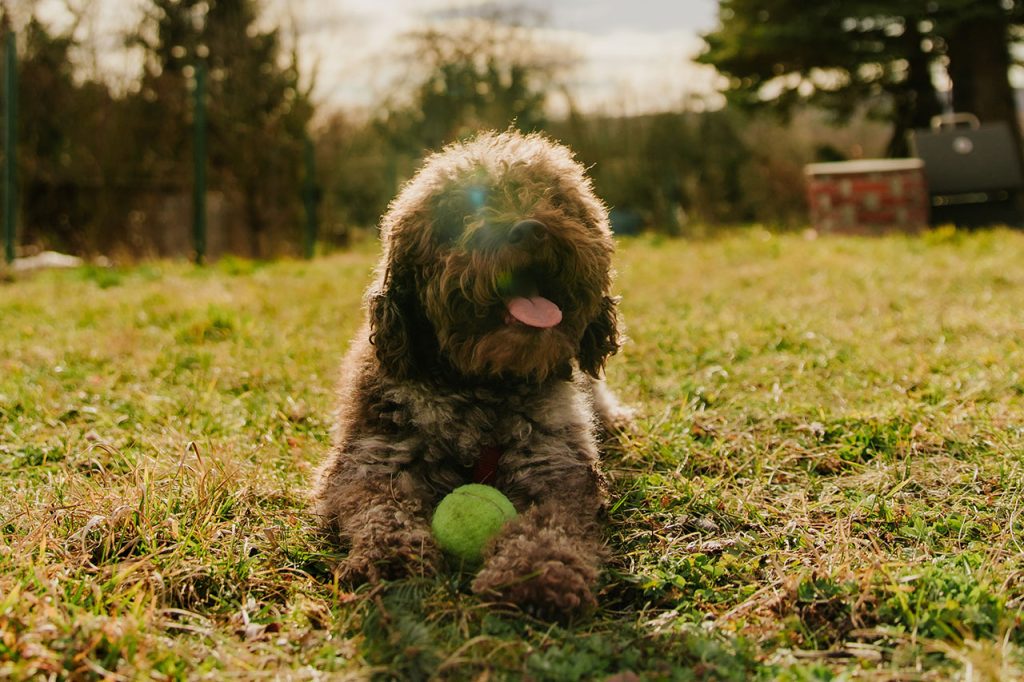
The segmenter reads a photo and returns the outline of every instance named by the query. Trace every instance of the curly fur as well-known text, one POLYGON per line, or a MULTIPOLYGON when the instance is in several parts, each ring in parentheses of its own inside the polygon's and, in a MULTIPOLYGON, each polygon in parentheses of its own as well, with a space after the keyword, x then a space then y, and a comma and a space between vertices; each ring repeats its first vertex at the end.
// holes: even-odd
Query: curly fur
POLYGON ((428 528, 431 510, 445 494, 468 481, 482 449, 496 446, 503 452, 493 484, 507 495, 520 513, 488 546, 472 588, 480 594, 553 615, 570 615, 591 608, 602 550, 597 522, 606 499, 594 432, 596 415, 609 429, 625 427, 630 415, 599 380, 606 360, 620 345, 615 298, 610 294, 613 244, 605 210, 570 151, 539 136, 509 132, 486 134, 433 155, 393 202, 381 223, 384 254, 367 297, 368 319, 344 362, 333 448, 321 471, 315 495, 317 512, 349 549, 340 571, 353 582, 436 570, 441 556, 428 528), (513 296, 543 295, 562 310, 561 323, 542 330, 510 321, 505 302, 513 296), (514 225, 529 218, 542 226, 523 239, 513 234, 514 225))

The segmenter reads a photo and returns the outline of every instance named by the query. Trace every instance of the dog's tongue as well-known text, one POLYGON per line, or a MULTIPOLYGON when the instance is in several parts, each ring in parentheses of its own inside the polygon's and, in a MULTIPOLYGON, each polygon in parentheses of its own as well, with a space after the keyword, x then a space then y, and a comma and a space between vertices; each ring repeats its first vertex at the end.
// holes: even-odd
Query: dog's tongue
POLYGON ((507 303, 508 312, 512 317, 526 325, 538 328, 548 328, 556 326, 562 319, 562 313, 558 306, 551 301, 540 296, 527 297, 518 297, 510 299, 507 303))

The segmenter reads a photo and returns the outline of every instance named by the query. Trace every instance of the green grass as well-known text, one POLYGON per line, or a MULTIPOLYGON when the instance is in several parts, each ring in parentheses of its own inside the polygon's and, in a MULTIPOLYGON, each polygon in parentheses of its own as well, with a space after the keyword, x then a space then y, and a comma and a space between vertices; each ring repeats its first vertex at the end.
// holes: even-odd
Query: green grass
POLYGON ((331 578, 337 551, 316 532, 305 501, 311 475, 327 448, 334 373, 361 316, 360 301, 375 256, 372 247, 315 261, 261 264, 235 260, 204 269, 173 263, 43 273, 0 285, 0 678, 289 678, 602 679, 1011 679, 1024 674, 1024 521, 1024 235, 1003 231, 968 234, 943 229, 921 237, 807 239, 754 232, 697 244, 646 239, 621 243, 618 286, 631 342, 609 367, 610 380, 643 414, 639 432, 614 445, 606 458, 614 486, 607 536, 613 558, 600 583, 600 609, 593 618, 565 627, 482 604, 458 574, 354 589, 331 578))

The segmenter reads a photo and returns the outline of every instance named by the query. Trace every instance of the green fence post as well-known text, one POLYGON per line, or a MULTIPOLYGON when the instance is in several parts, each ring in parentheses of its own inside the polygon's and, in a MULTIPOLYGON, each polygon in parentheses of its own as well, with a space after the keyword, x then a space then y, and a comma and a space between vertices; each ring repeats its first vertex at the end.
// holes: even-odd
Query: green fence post
POLYGON ((314 256, 318 230, 317 208, 319 200, 319 192, 316 180, 315 149, 311 138, 306 135, 304 143, 305 176, 303 190, 303 196, 306 216, 304 253, 306 258, 311 260, 314 256))
POLYGON ((195 65, 194 109, 193 120, 194 134, 193 223, 193 237, 195 252, 195 263, 202 266, 205 256, 206 248, 207 226, 206 196, 207 190, 206 167, 207 158, 206 103, 206 66, 204 62, 198 60, 195 65))
POLYGON ((4 205, 5 259, 8 264, 12 263, 15 257, 15 243, 17 223, 17 180, 16 176, 17 166, 17 134, 16 130, 17 118, 17 66, 16 35, 13 30, 7 30, 5 37, 4 89, 5 93, 4 140, 4 205))

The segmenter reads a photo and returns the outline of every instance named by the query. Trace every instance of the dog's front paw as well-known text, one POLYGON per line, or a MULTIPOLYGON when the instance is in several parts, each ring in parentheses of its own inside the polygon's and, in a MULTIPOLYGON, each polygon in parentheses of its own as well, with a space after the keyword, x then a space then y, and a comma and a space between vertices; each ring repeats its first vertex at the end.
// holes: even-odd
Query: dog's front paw
POLYGON ((503 562, 490 562, 476 577, 472 585, 473 590, 483 596, 515 604, 527 612, 546 618, 566 618, 593 611, 597 604, 590 587, 596 577, 596 570, 577 561, 549 560, 535 565, 531 568, 515 565, 511 569, 503 562))
POLYGON ((597 605, 590 587, 597 581, 599 562, 603 553, 601 547, 589 533, 589 526, 558 512, 555 507, 541 508, 534 507, 509 523, 485 551, 485 562, 472 584, 473 590, 484 597, 512 603, 528 611, 546 618, 565 619, 590 611, 597 605))
POLYGON ((442 561, 441 553, 429 532, 410 531, 406 533, 394 534, 353 545, 348 555, 336 568, 336 573, 341 581, 354 584, 415 576, 428 576, 436 574, 442 561))

